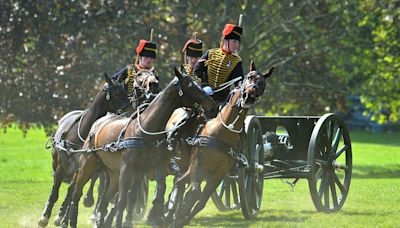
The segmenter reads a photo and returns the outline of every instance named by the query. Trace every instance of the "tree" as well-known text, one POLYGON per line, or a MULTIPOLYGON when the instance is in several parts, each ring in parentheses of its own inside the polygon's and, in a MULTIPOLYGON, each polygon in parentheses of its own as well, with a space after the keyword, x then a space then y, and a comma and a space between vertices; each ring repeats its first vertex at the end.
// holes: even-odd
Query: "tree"
POLYGON ((252 58, 260 71, 267 71, 272 65, 277 66, 274 75, 268 82, 267 93, 256 108, 256 113, 290 115, 318 115, 328 111, 347 111, 347 96, 360 94, 363 102, 379 121, 399 121, 399 51, 398 36, 399 4, 396 0, 376 1, 328 1, 256 0, 218 1, 214 0, 174 1, 61 1, 57 0, 41 2, 20 0, 0 1, 0 61, 5 64, 0 64, 0 123, 4 126, 16 121, 23 130, 33 126, 44 126, 50 131, 57 119, 69 111, 86 107, 101 85, 103 71, 112 74, 133 61, 135 48, 139 39, 149 38, 151 28, 155 29, 154 41, 159 44, 158 57, 156 62, 158 74, 165 83, 173 76, 172 67, 182 63, 181 47, 193 32, 198 32, 198 38, 202 39, 207 49, 219 46, 222 28, 227 23, 237 23, 240 13, 244 14, 243 26, 244 32, 240 52, 245 68, 252 58))

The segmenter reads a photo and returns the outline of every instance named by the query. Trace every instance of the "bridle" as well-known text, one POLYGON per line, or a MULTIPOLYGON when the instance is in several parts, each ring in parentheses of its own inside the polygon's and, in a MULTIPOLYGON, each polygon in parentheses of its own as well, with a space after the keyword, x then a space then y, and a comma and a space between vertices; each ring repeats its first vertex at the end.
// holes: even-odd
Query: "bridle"
POLYGON ((254 82, 250 83, 247 83, 248 80, 253 78, 254 77, 261 77, 258 74, 254 75, 247 75, 244 79, 242 83, 239 88, 232 90, 228 96, 228 99, 227 104, 232 107, 237 107, 240 109, 237 116, 236 117, 232 123, 228 124, 226 124, 223 120, 221 115, 222 107, 221 105, 219 110, 218 117, 223 126, 233 133, 237 133, 238 134, 242 132, 243 128, 239 130, 234 130, 234 126, 243 112, 245 108, 249 108, 251 107, 257 102, 258 98, 262 94, 258 94, 259 90, 259 86, 255 83, 254 82), (250 107, 244 107, 246 106, 246 102, 249 97, 249 93, 247 92, 246 92, 248 88, 252 87, 255 92, 254 102, 250 105, 250 107), (235 104, 231 105, 231 100, 237 91, 241 92, 240 93, 240 98, 237 100, 235 104))
POLYGON ((157 78, 157 76, 150 70, 144 69, 142 69, 136 72, 136 76, 137 75, 140 73, 145 73, 143 81, 139 84, 139 83, 135 78, 134 85, 134 97, 136 97, 132 100, 135 102, 143 98, 145 98, 145 100, 149 100, 157 95, 146 89, 146 84, 151 75, 157 78), (138 91, 142 92, 141 93, 139 96, 138 91))
MULTIPOLYGON (((105 91, 105 96, 108 107, 108 110, 112 110, 113 101, 112 103, 111 100, 111 89, 115 87, 121 87, 121 90, 124 91, 126 91, 120 86, 122 85, 114 84, 110 86, 109 83, 105 83, 103 89, 104 93, 105 91)), ((123 110, 131 104, 129 102, 125 102, 127 103, 120 106, 116 111, 117 114, 119 114, 123 113, 123 110)), ((126 94, 125 96, 127 96, 126 94)))
POLYGON ((245 103, 249 97, 249 93, 245 93, 248 88, 252 88, 255 92, 254 101, 251 105, 253 106, 258 100, 258 98, 262 95, 259 90, 261 89, 259 87, 254 81, 257 81, 258 78, 263 77, 258 74, 251 74, 253 75, 248 74, 244 79, 242 85, 241 83, 240 89, 242 94, 240 100, 242 108, 245 104, 245 103), (256 79, 250 83, 247 82, 254 78, 256 79))

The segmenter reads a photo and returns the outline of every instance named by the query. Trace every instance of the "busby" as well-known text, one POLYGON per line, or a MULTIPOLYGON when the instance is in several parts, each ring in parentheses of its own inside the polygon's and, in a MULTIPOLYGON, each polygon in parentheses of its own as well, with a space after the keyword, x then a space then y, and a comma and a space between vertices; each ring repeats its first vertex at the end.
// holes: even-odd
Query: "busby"
POLYGON ((156 58, 156 54, 157 44, 153 42, 145 40, 141 39, 143 40, 140 40, 139 44, 136 49, 136 51, 137 55, 142 56, 154 58, 156 58))
POLYGON ((226 24, 222 33, 224 39, 234 39, 240 41, 243 30, 242 28, 233 24, 226 24))
POLYGON ((182 51, 186 56, 195 57, 201 57, 203 53, 202 45, 202 41, 197 39, 189 39, 185 44, 182 50, 182 51))

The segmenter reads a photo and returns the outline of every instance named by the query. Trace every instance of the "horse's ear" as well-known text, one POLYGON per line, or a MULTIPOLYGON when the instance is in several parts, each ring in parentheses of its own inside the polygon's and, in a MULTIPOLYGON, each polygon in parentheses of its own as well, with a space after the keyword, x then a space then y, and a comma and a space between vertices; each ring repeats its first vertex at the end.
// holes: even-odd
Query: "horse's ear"
POLYGON ((272 74, 275 68, 275 66, 274 66, 271 68, 270 69, 267 73, 263 75, 265 79, 269 78, 272 74))
POLYGON ((249 72, 253 71, 257 71, 256 70, 255 64, 253 60, 252 59, 249 65, 249 72))
POLYGON ((181 73, 175 65, 174 70, 175 74, 178 78, 180 81, 183 77, 181 73))
POLYGON ((105 71, 104 74, 104 75, 106 82, 110 84, 111 85, 113 85, 114 84, 112 80, 105 71))

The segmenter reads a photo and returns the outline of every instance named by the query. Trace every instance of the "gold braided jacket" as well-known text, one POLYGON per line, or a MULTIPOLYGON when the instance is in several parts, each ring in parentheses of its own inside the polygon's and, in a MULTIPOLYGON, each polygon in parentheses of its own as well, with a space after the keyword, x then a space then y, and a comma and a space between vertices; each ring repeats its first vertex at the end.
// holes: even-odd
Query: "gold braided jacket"
POLYGON ((128 75, 125 81, 126 85, 127 83, 128 92, 127 90, 128 97, 129 97, 133 96, 134 92, 134 85, 136 74, 136 70, 135 72, 134 65, 132 64, 128 65, 127 66, 127 73, 128 75))
POLYGON ((193 67, 192 67, 188 64, 183 64, 183 68, 185 72, 185 74, 193 78, 197 83, 201 83, 201 79, 199 78, 195 75, 194 74, 193 69, 194 71, 193 67))
POLYGON ((229 77, 233 70, 240 61, 241 63, 241 58, 235 54, 227 54, 222 51, 221 48, 213 48, 215 49, 210 49, 208 55, 208 59, 206 60, 204 65, 207 66, 208 79, 208 83, 211 87, 215 88, 226 81, 229 77))

